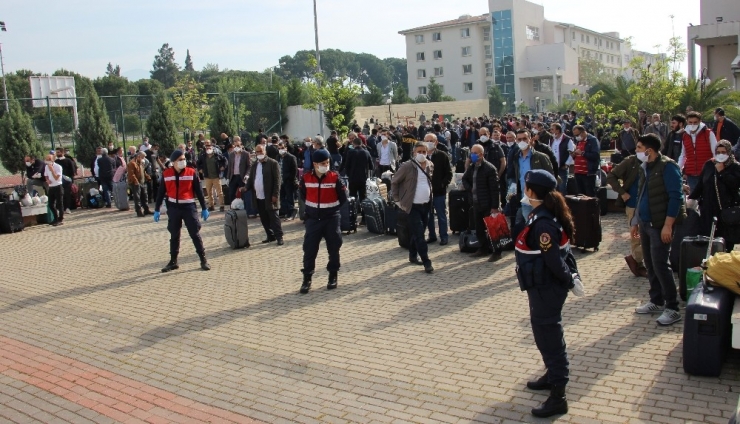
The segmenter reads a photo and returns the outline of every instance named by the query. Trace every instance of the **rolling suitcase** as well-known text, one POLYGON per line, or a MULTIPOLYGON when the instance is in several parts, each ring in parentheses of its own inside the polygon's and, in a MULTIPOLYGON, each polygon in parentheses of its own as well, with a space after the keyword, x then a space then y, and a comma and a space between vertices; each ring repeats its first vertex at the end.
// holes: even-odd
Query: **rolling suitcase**
POLYGON ((568 178, 566 185, 566 189, 567 195, 577 195, 578 193, 578 189, 576 181, 574 175, 569 175, 568 178))
POLYGON ((224 220, 224 231, 226 240, 230 247, 234 249, 248 248, 250 246, 248 234, 248 222, 246 210, 230 210, 225 213, 224 220))
POLYGON ((603 186, 597 189, 597 196, 599 204, 600 211, 600 215, 603 216, 607 215, 608 211, 608 200, 607 193, 608 189, 603 186))
POLYGON ((71 195, 71 199, 70 210, 75 210, 82 207, 81 204, 81 193, 79 187, 75 184, 74 183, 70 185, 71 195))
MULTIPOLYGON (((677 270, 679 278, 679 290, 680 298, 685 301, 687 300, 687 286, 686 275, 688 269, 699 266, 705 258, 709 244, 710 238, 703 236, 688 236, 683 238, 680 245, 679 266, 677 270)), ((712 245, 711 254, 725 251, 725 243, 723 238, 714 238, 712 245)))
POLYGON ((20 201, 10 200, 0 204, 0 233, 12 233, 22 231, 24 227, 20 201))
POLYGON ((612 153, 610 157, 610 162, 615 166, 622 162, 624 158, 622 154, 618 152, 614 153, 612 153))
POLYGON ((583 252, 591 248, 598 252, 602 238, 602 232, 599 203, 597 198, 582 196, 574 196, 568 195, 566 198, 566 203, 571 210, 575 227, 574 243, 575 247, 581 248, 583 252))
POLYGON ((385 208, 385 201, 381 198, 377 198, 373 199, 364 199, 361 203, 361 207, 364 214, 366 227, 371 233, 380 234, 384 234, 386 228, 384 222, 385 208))
POLYGON ((408 215, 404 211, 399 208, 395 207, 396 215, 397 219, 396 224, 396 231, 397 239, 399 246, 403 248, 408 249, 410 245, 410 232, 408 228, 408 215))
POLYGON ((397 227, 399 211, 395 203, 390 202, 385 204, 384 218, 385 234, 390 235, 397 235, 397 227))
POLYGON ((680 265, 680 259, 681 243, 685 237, 699 235, 700 223, 700 216, 694 209, 687 209, 687 217, 680 223, 674 225, 674 233, 669 256, 669 260, 672 270, 678 272, 680 265))
POLYGON ((449 225, 451 233, 461 233, 468 229, 470 205, 468 199, 468 193, 463 190, 451 190, 449 193, 449 225))
MULTIPOLYGON (((724 360, 730 345, 731 337, 731 319, 736 295, 723 287, 715 287, 707 283, 705 271, 701 283, 696 286, 692 292, 686 307, 683 334, 683 368, 686 373, 699 376, 710 376, 715 377, 720 375, 724 360)), ((709 242, 705 251, 705 259, 710 256, 709 242)), ((710 237, 710 242, 714 235, 714 225, 710 237)), ((702 264, 702 268, 706 269, 706 265, 702 264)))
POLYGON ((472 253, 477 251, 480 247, 480 243, 474 231, 466 230, 461 232, 459 236, 459 248, 460 252, 467 253, 472 253))
POLYGON ((128 184, 125 182, 113 182, 113 195, 116 207, 120 211, 125 211, 129 210, 128 193, 128 184))
POLYGON ((353 197, 349 197, 347 202, 344 203, 340 208, 341 218, 340 220, 341 232, 348 234, 352 232, 357 233, 357 208, 356 199, 353 197))

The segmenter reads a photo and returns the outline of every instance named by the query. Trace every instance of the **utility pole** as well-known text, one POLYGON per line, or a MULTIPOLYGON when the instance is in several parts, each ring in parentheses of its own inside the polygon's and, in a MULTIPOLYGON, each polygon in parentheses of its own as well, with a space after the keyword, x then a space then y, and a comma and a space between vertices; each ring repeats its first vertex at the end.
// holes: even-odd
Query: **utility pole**
MULTIPOLYGON (((315 37, 316 51, 317 69, 318 73, 321 73, 320 56, 319 43, 318 30, 317 11, 317 7, 316 0, 313 0, 314 15, 315 37)), ((323 138, 323 104, 319 102, 319 133, 323 138)))
MULTIPOLYGON (((5 111, 7 112, 9 111, 8 96, 7 89, 6 80, 4 72, 4 64, 2 52, 2 45, 0 42, 0 71, 2 75, 3 87, 4 96, 5 100, 5 111)), ((7 32, 7 28, 4 21, 0 21, 0 32, 7 32)))

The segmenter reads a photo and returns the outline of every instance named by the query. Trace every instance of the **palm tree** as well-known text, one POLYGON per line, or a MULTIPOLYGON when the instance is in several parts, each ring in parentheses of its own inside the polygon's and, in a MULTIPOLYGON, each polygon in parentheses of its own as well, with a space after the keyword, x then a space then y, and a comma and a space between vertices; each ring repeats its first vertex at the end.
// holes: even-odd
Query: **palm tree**
POLYGON ((619 76, 612 81, 608 82, 599 82, 590 88, 587 94, 592 95, 600 91, 601 91, 603 95, 600 100, 600 102, 611 107, 611 109, 616 111, 621 110, 628 110, 630 105, 632 104, 632 94, 629 93, 629 88, 634 82, 626 79, 622 76, 619 76))
POLYGON ((704 90, 701 89, 701 81, 696 79, 692 79, 685 81, 682 88, 683 92, 680 103, 678 112, 683 112, 689 106, 703 115, 711 115, 716 107, 721 107, 725 108, 737 102, 732 100, 737 95, 733 95, 729 85, 724 78, 720 78, 705 85, 704 90))

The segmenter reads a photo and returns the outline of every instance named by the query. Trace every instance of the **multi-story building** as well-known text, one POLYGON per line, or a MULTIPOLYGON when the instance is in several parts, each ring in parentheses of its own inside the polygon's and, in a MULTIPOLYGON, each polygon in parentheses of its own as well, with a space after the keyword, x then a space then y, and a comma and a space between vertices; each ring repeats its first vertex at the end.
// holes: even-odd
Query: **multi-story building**
POLYGON ((688 27, 688 52, 689 78, 699 78, 704 77, 713 80, 725 78, 734 90, 740 91, 740 3, 736 0, 700 0, 700 24, 688 27), (697 71, 696 62, 697 46, 699 47, 701 61, 699 73, 697 71))
POLYGON ((605 74, 631 76, 625 69, 636 55, 644 56, 646 63, 654 62, 657 56, 647 53, 634 51, 616 32, 601 33, 571 24, 545 20, 543 6, 524 0, 489 0, 490 13, 476 16, 464 15, 458 19, 401 31, 406 38, 409 90, 412 96, 425 95, 430 78, 435 77, 437 83, 444 86, 444 93, 460 100, 479 99, 486 98, 490 87, 496 85, 507 100, 507 110, 513 110, 523 103, 533 110, 542 111, 551 103, 558 103, 574 89, 581 91, 588 87, 579 84, 579 61, 598 61, 605 74))

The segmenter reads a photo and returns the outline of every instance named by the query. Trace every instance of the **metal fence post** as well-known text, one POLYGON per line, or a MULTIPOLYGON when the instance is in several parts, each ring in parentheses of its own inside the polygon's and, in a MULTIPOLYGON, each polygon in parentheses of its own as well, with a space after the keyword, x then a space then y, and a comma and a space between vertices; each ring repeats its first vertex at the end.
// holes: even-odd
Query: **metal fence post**
POLYGON ((47 112, 50 128, 50 134, 51 148, 55 150, 54 135, 53 124, 53 120, 51 112, 50 101, 50 99, 47 95, 46 99, 47 107, 47 112))
POLYGON ((126 149, 126 138, 125 121, 125 117, 123 107, 122 99, 122 95, 119 94, 119 101, 121 113, 122 127, 123 142, 123 146, 124 152, 126 149))
POLYGON ((278 112, 279 122, 280 132, 282 135, 283 131, 282 121, 281 98, 281 91, 279 90, 277 91, 278 97, 278 112))

